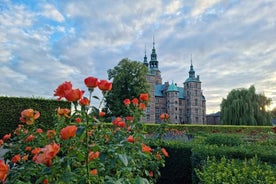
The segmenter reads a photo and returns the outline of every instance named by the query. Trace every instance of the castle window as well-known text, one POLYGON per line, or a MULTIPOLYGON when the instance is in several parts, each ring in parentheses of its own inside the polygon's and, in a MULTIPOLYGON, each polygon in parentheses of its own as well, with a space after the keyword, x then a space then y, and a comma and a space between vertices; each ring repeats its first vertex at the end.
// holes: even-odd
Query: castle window
POLYGON ((198 96, 197 90, 195 90, 195 96, 198 96))
POLYGON ((200 123, 198 122, 199 118, 197 117, 195 117, 196 121, 196 124, 200 123))
POLYGON ((147 106, 146 111, 148 114, 150 112, 150 108, 151 107, 147 106))
POLYGON ((175 104, 177 104, 177 101, 175 101, 175 104))
POLYGON ((196 107, 195 112, 195 114, 198 115, 198 109, 196 107))
POLYGON ((195 100, 195 104, 197 107, 198 103, 198 100, 196 98, 195 100))
POLYGON ((177 107, 175 109, 177 112, 177 107))
POLYGON ((150 115, 147 115, 147 122, 151 121, 150 120, 150 115))

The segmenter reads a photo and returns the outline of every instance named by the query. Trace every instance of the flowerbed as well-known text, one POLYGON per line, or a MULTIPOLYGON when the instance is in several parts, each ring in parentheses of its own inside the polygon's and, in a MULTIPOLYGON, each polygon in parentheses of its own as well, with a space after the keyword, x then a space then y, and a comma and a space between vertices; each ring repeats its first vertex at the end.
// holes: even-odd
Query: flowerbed
MULTIPOLYGON (((74 111, 70 113, 70 109, 62 108, 58 108, 54 116, 54 125, 51 130, 44 131, 36 121, 40 116, 40 112, 32 109, 26 109, 22 111, 20 119, 22 123, 18 127, 13 133, 6 134, 0 141, 0 145, 10 150, 4 155, 5 161, 0 160, 0 181, 3 183, 41 183, 45 184, 50 183, 129 183, 155 183, 160 175, 159 168, 164 166, 165 162, 165 158, 169 155, 164 148, 160 147, 161 139, 159 139, 154 143, 151 142, 151 148, 142 130, 144 125, 139 121, 148 100, 148 94, 141 94, 140 97, 124 101, 124 105, 130 109, 131 114, 126 117, 118 117, 112 122, 113 127, 108 128, 103 126, 101 120, 105 113, 91 108, 91 100, 93 91, 98 88, 102 91, 104 97, 112 88, 112 83, 105 80, 98 81, 98 79, 93 77, 89 77, 84 80, 89 92, 89 97, 84 97, 84 91, 79 89, 73 89, 71 82, 65 82, 56 89, 54 94, 59 100, 63 98, 74 104, 74 111)), ((159 135, 160 138, 164 129, 160 128, 159 135)))

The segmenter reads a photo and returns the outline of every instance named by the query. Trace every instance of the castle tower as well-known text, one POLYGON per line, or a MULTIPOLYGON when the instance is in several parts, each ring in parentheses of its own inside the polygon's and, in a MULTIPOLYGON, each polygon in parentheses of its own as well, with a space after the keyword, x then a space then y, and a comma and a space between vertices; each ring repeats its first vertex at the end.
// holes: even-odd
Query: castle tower
POLYGON ((167 111, 170 116, 170 121, 175 124, 179 123, 179 91, 177 87, 173 82, 168 88, 166 92, 167 104, 167 111))
POLYGON ((205 124, 206 122, 206 109, 205 98, 202 94, 201 86, 201 82, 199 78, 199 74, 196 78, 195 76, 195 72, 193 68, 192 61, 191 62, 189 73, 189 77, 185 80, 184 85, 184 90, 186 97, 186 118, 185 123, 192 124, 205 124))

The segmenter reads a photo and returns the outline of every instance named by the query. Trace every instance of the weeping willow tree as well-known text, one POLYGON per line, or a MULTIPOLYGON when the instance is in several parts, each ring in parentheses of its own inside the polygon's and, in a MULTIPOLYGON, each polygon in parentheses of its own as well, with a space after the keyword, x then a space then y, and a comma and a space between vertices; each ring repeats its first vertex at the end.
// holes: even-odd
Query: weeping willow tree
POLYGON ((266 107, 271 104, 271 99, 266 97, 264 94, 256 94, 255 86, 250 86, 250 89, 235 89, 230 92, 227 96, 227 98, 222 100, 221 107, 221 120, 223 124, 232 125, 271 125, 271 115, 269 111, 266 111, 266 107))

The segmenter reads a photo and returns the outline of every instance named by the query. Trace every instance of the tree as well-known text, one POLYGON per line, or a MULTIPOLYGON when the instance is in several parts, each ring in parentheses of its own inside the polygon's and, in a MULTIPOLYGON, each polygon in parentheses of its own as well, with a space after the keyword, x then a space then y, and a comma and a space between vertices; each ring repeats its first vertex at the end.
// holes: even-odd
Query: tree
POLYGON ((266 97, 264 94, 256 94, 255 86, 251 85, 249 89, 235 89, 230 92, 227 96, 227 98, 222 100, 221 107, 221 120, 223 124, 238 125, 271 125, 271 117, 270 112, 266 111, 266 107, 270 105, 271 99, 266 97))
POLYGON ((149 86, 146 80, 146 75, 148 71, 147 67, 143 63, 135 61, 132 61, 128 59, 122 59, 117 66, 114 67, 114 69, 108 69, 108 78, 113 81, 113 86, 111 91, 107 94, 106 99, 106 107, 111 116, 126 116, 130 115, 128 110, 123 104, 124 99, 128 98, 129 99, 137 98, 142 93, 149 93, 149 86))
POLYGON ((271 112, 272 118, 276 118, 276 107, 274 107, 271 112))

